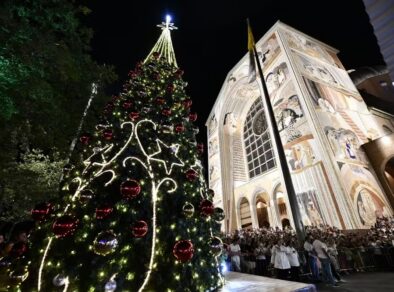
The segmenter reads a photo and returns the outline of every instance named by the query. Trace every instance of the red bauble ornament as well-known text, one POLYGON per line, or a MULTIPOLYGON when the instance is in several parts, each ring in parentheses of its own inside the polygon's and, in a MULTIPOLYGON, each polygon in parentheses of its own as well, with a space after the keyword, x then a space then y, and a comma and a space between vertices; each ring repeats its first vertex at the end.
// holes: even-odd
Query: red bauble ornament
POLYGON ((182 104, 186 110, 187 109, 190 108, 192 104, 192 100, 191 99, 187 99, 183 101, 182 100, 182 104))
POLYGON ((123 103, 122 107, 125 109, 128 109, 132 107, 132 101, 128 100, 127 100, 123 103))
POLYGON ((121 97, 117 95, 113 95, 112 97, 112 101, 115 102, 117 102, 120 98, 121 100, 121 97))
POLYGON ((161 105, 165 103, 165 99, 161 97, 157 97, 156 99, 156 103, 158 104, 162 104, 161 105))
POLYGON ((160 53, 158 52, 153 52, 152 55, 153 58, 158 59, 160 57, 160 53))
POLYGON ((113 211, 113 208, 107 204, 104 205, 100 207, 96 208, 95 215, 96 215, 96 219, 104 219, 108 217, 113 211))
POLYGON ((184 124, 177 124, 175 127, 175 131, 179 133, 183 132, 185 129, 183 125, 184 124))
POLYGON ((175 89, 175 86, 173 84, 169 84, 167 87, 167 92, 169 93, 173 93, 175 89))
POLYGON ((138 75, 138 73, 134 71, 130 71, 128 75, 129 75, 130 78, 135 79, 138 75))
POLYGON ((78 225, 79 221, 74 217, 70 215, 64 215, 58 218, 57 218, 52 227, 52 230, 57 237, 66 237, 72 235, 76 229, 78 225))
POLYGON ((141 187, 139 183, 135 180, 127 180, 121 184, 120 190, 123 197, 123 198, 128 199, 132 199, 136 197, 141 191, 141 187))
POLYGON ((81 135, 79 139, 82 144, 87 145, 89 144, 91 138, 90 134, 86 133, 85 133, 81 135))
POLYGON ((177 241, 173 249, 173 253, 176 259, 182 262, 186 262, 192 259, 194 252, 194 248, 192 242, 189 240, 179 240, 181 241, 177 241))
POLYGON ((104 109, 108 112, 109 112, 113 111, 114 107, 114 103, 112 102, 108 102, 105 107, 104 109))
POLYGON ((197 150, 200 155, 204 152, 204 144, 202 143, 198 143, 197 146, 197 150))
POLYGON ((139 112, 130 112, 129 114, 129 118, 134 121, 138 119, 140 115, 139 112))
POLYGON ((202 215, 207 216, 211 216, 214 212, 214 206, 212 202, 208 200, 204 199, 200 204, 200 210, 202 215))
POLYGON ((146 222, 141 220, 134 223, 132 227, 132 233, 134 237, 140 238, 144 236, 145 236, 148 231, 148 226, 146 222))
POLYGON ((105 130, 104 130, 103 134, 103 138, 106 140, 112 140, 113 136, 113 131, 111 129, 107 129, 105 130))
POLYGON ((160 78, 160 74, 158 73, 154 73, 153 72, 152 77, 154 80, 159 80, 160 78))
POLYGON ((49 218, 53 211, 53 207, 52 204, 45 202, 43 203, 37 204, 31 211, 32 218, 36 221, 43 221, 49 218))
POLYGON ((194 122, 196 121, 198 116, 197 117, 197 113, 189 113, 189 121, 194 122))
POLYGON ((178 78, 180 78, 184 73, 184 71, 180 69, 179 69, 173 74, 178 78))
POLYGON ((171 109, 167 108, 162 110, 162 115, 167 116, 167 117, 171 115, 171 109))
POLYGON ((143 66, 143 62, 141 61, 136 64, 136 68, 139 69, 143 66))
POLYGON ((186 177, 189 181, 193 181, 198 178, 198 174, 195 170, 191 169, 189 169, 186 173, 186 177))
POLYGON ((10 251, 10 256, 14 258, 18 258, 25 254, 26 253, 28 249, 28 245, 24 242, 18 241, 20 242, 17 242, 13 245, 11 250, 10 251))

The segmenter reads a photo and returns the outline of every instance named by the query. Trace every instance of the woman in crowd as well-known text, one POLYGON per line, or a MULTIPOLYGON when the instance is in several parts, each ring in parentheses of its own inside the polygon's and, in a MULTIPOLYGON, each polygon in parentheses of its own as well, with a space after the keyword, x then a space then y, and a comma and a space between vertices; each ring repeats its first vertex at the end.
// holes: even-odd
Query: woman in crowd
POLYGON ((295 241, 293 240, 289 240, 288 244, 288 248, 287 255, 291 268, 291 272, 290 270, 291 276, 291 280, 295 281, 299 281, 299 271, 300 267, 299 256, 297 251, 295 248, 295 241))
POLYGON ((282 238, 280 238, 277 242, 272 248, 271 253, 271 264, 273 264, 276 271, 277 277, 278 278, 284 280, 288 278, 289 273, 289 269, 291 268, 287 255, 288 249, 284 244, 284 242, 282 238))
POLYGON ((229 247, 229 254, 231 258, 231 270, 237 272, 241 272, 241 265, 240 261, 241 253, 241 249, 239 243, 239 237, 234 237, 229 247))

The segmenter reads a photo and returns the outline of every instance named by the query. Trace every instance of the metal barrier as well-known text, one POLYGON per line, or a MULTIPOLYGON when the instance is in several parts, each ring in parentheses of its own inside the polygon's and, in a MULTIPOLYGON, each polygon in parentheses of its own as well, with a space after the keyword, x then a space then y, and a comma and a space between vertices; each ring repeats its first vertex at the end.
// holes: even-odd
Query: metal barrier
MULTIPOLYGON (((338 254, 337 258, 340 272, 345 273, 371 271, 389 271, 394 270, 394 247, 379 247, 377 248, 344 248, 338 249, 338 254)), ((312 279, 312 274, 308 257, 305 251, 298 251, 300 263, 300 273, 299 275, 302 280, 308 280, 312 279)), ((254 261, 246 256, 241 256, 241 264, 242 272, 255 274, 254 270, 255 266, 248 266, 249 261, 254 261)), ((273 267, 269 265, 266 268, 267 276, 274 277, 275 273, 273 267)), ((267 256, 267 265, 270 261, 270 256, 267 256)))

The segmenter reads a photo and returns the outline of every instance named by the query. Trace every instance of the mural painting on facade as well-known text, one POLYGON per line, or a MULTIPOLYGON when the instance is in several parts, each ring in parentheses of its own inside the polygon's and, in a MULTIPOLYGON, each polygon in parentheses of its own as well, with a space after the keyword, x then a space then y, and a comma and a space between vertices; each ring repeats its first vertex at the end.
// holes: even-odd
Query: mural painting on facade
POLYGON ((372 226, 375 222, 377 217, 386 216, 390 216, 391 213, 388 202, 385 202, 384 195, 380 188, 378 183, 368 168, 356 165, 353 165, 339 162, 338 164, 341 170, 341 177, 344 185, 352 199, 352 203, 360 222, 363 227, 367 227, 372 226))
POLYGON ((353 131, 341 128, 336 129, 327 125, 324 129, 324 133, 325 133, 329 142, 330 147, 338 162, 339 161, 355 163, 359 163, 364 165, 368 164, 366 156, 364 152, 361 148, 361 144, 357 136, 353 131))
POLYGON ((265 78, 268 92, 273 103, 277 102, 276 101, 275 98, 280 87, 285 84, 285 83, 289 78, 289 72, 285 62, 282 62, 282 63, 275 67, 267 74, 265 78))
POLYGON ((218 153, 219 151, 219 147, 218 138, 215 136, 209 140, 208 147, 208 151, 210 156, 212 156, 218 153))
MULTIPOLYGON (((340 89, 346 90, 357 95, 358 95, 358 92, 354 85, 352 81, 345 70, 335 67, 316 59, 295 53, 294 55, 299 68, 302 74, 310 78, 340 89)), ((358 98, 362 101, 361 97, 358 98)))
POLYGON ((288 68, 285 62, 278 61, 279 65, 273 67, 273 69, 268 73, 266 78, 267 82, 267 86, 273 106, 278 127, 281 134, 281 138, 284 139, 284 143, 290 142, 306 134, 304 130, 310 131, 299 126, 305 122, 304 114, 299 101, 299 97, 297 96, 294 84, 290 78, 288 68))
POLYGON ((308 89, 311 98, 313 102, 316 109, 334 115, 339 112, 348 108, 346 100, 346 96, 341 92, 339 92, 333 88, 324 84, 312 80, 304 77, 304 80, 308 89))
POLYGON ((279 132, 284 131, 283 135, 285 135, 285 142, 287 143, 301 137, 303 134, 300 129, 297 129, 297 124, 302 118, 304 116, 300 105, 299 100, 297 95, 294 95, 282 100, 284 101, 276 107, 276 118, 279 132))
POLYGON ((215 161, 210 165, 209 170, 209 178, 210 182, 212 182, 218 179, 219 179, 219 169, 217 163, 217 161, 215 161))
POLYGON ((269 67, 275 59, 279 54, 281 50, 275 34, 274 32, 269 39, 260 46, 260 48, 257 48, 262 62, 264 67, 269 67))
POLYGON ((217 120, 215 115, 213 115, 210 119, 208 125, 208 135, 210 136, 217 130, 218 126, 217 120))
POLYGON ((312 225, 319 226, 324 223, 322 216, 321 208, 316 196, 316 191, 314 190, 310 190, 301 193, 297 193, 297 197, 304 226, 305 225, 312 225))
POLYGON ((236 132, 237 128, 237 119, 235 114, 231 112, 227 112, 224 118, 224 129, 227 134, 232 135, 236 132))
POLYGON ((380 217, 384 215, 388 215, 384 205, 378 198, 375 194, 366 188, 362 188, 358 193, 356 198, 357 210, 362 225, 367 226, 371 226, 375 223, 376 217, 380 217))
POLYGON ((347 100, 351 98, 336 90, 320 83, 309 80, 304 78, 309 92, 315 106, 319 120, 334 155, 337 160, 349 160, 347 162, 367 164, 367 160, 365 155, 360 146, 368 140, 361 128, 354 120, 360 114, 364 116, 365 112, 362 106, 357 107, 357 104, 352 104, 352 109, 348 109, 347 100))
POLYGON ((306 167, 310 166, 316 162, 317 158, 311 145, 309 138, 294 145, 286 147, 285 152, 290 169, 292 171, 300 170, 306 167))

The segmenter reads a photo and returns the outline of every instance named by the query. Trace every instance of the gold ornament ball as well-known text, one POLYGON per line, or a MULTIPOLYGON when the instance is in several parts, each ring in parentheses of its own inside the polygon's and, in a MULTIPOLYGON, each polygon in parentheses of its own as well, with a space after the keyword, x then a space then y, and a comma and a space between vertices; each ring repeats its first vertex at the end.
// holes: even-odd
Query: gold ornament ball
POLYGON ((218 237, 212 237, 209 241, 210 251, 211 249, 212 254, 216 257, 221 255, 223 247, 223 244, 222 240, 218 237))
POLYGON ((220 223, 223 219, 224 221, 225 215, 224 210, 222 208, 218 208, 218 207, 214 209, 213 219, 217 222, 220 223))
POLYGON ((109 254, 113 253, 118 245, 118 241, 116 235, 111 231, 104 231, 100 233, 99 233, 95 240, 94 241, 94 252, 99 255, 105 256, 109 254))
POLYGON ((185 217, 189 218, 192 217, 195 211, 195 209, 193 205, 194 204, 192 204, 188 202, 183 206, 182 211, 185 217))

